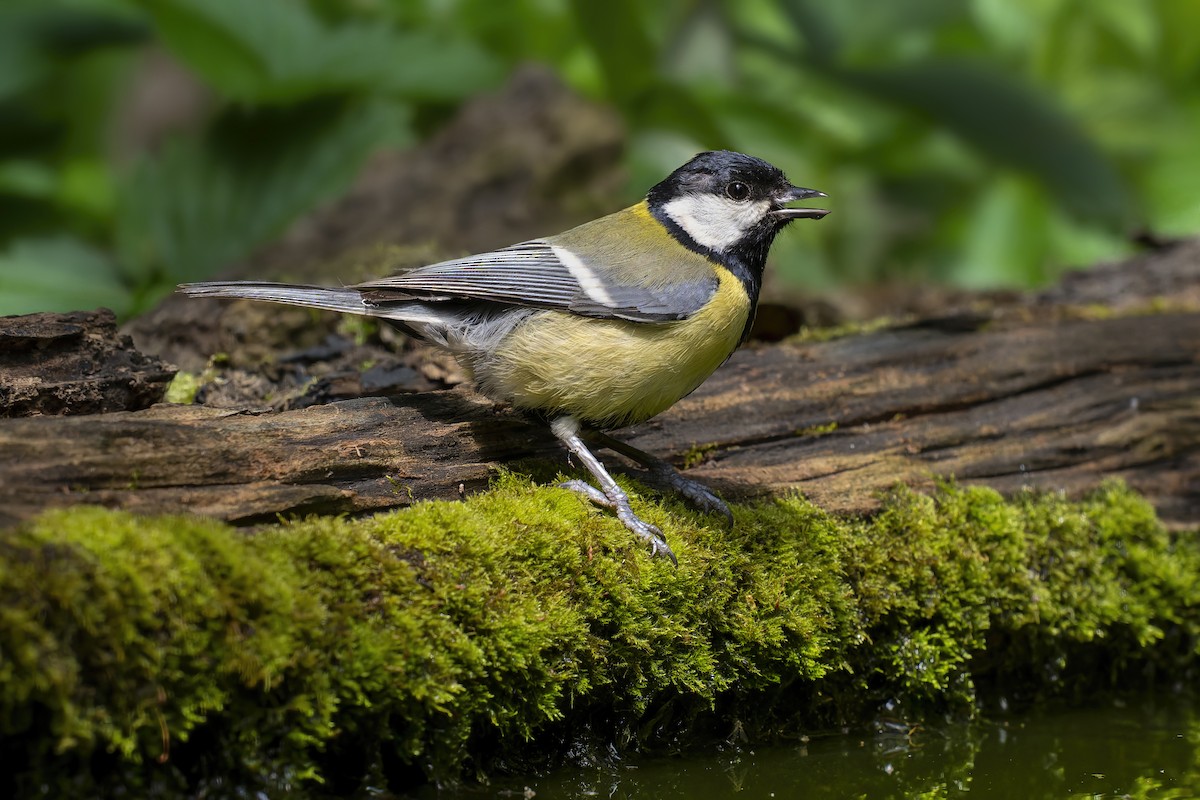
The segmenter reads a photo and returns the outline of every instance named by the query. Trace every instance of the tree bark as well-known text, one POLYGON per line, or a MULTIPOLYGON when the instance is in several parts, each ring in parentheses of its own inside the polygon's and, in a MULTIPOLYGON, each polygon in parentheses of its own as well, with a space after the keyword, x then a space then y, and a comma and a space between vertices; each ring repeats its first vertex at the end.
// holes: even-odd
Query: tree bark
POLYGON ((14 417, 38 414, 88 414, 143 407, 160 400, 176 370, 158 358, 137 352, 127 336, 118 336, 114 314, 105 308, 94 312, 75 312, 64 314, 43 313, 14 317, 0 317, 0 417, 14 417))
MULTIPOLYGON (((918 321, 827 341, 745 348, 693 395, 653 421, 618 434, 633 445, 668 457, 729 498, 759 497, 797 489, 834 513, 865 513, 876 507, 880 493, 897 482, 925 488, 944 476, 1012 492, 1023 487, 1078 493, 1108 478, 1121 477, 1149 497, 1169 524, 1194 525, 1200 518, 1200 312, 1187 310, 1092 318, 1064 306, 1032 305, 918 321)), ((482 489, 495 468, 529 456, 567 460, 545 429, 462 389, 379 398, 361 398, 295 410, 227 409, 161 404, 148 409, 81 416, 0 420, 0 508, 7 523, 49 506, 94 502, 145 512, 192 511, 247 523, 289 513, 369 512, 482 489)))

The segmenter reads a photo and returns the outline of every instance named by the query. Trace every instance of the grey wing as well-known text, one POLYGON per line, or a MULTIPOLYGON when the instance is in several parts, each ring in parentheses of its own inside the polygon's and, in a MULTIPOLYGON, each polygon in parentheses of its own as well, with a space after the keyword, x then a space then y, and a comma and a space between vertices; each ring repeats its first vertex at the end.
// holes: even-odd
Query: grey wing
POLYGON ((684 319, 702 308, 715 292, 718 282, 716 275, 673 284, 668 287, 612 282, 602 270, 591 267, 568 249, 538 239, 491 252, 417 268, 392 277, 374 280, 351 287, 361 291, 365 303, 380 305, 410 299, 431 301, 474 300, 529 307, 559 309, 586 316, 623 319, 641 322, 655 322, 684 319))

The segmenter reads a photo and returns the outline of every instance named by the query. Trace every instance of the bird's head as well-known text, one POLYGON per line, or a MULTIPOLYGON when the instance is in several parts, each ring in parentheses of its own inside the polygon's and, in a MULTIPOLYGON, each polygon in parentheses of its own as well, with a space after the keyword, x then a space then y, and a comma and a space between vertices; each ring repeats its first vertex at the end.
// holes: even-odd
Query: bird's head
POLYGON ((780 169, 758 158, 731 151, 711 151, 698 154, 650 190, 646 198, 650 209, 676 236, 685 235, 684 244, 698 246, 720 259, 740 255, 764 258, 776 234, 794 219, 818 219, 830 213, 825 209, 787 207, 792 202, 826 195, 822 192, 792 185, 780 169))

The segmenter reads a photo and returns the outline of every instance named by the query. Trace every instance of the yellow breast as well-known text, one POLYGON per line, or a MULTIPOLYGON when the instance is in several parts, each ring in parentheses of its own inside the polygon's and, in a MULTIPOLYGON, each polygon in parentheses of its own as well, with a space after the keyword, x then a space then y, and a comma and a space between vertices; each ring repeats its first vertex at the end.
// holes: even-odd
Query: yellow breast
POLYGON ((492 394, 520 408, 573 416, 602 427, 618 427, 639 422, 657 415, 694 390, 731 355, 739 343, 751 309, 749 298, 740 281, 723 267, 715 267, 720 283, 711 301, 687 320, 659 323, 638 323, 621 320, 589 318, 555 311, 538 312, 510 332, 486 366, 487 373, 475 376, 492 394))

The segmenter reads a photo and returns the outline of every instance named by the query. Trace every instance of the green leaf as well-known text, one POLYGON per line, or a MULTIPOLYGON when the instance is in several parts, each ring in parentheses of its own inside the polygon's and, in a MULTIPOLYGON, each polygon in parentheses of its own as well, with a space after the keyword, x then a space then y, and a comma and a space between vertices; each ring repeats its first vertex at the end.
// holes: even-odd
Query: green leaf
POLYGON ((954 28, 969 17, 968 3, 958 0, 908 0, 904 2, 879 2, 875 0, 786 0, 784 7, 793 25, 803 36, 807 44, 805 54, 812 61, 822 63, 853 61, 857 63, 893 63, 896 58, 926 52, 935 45, 940 32, 954 28))
POLYGON ((118 244, 123 269, 140 284, 202 279, 240 258, 278 232, 299 215, 343 188, 354 176, 369 153, 382 142, 395 140, 408 131, 402 108, 389 104, 325 100, 285 109, 228 112, 206 137, 174 141, 154 159, 142 163, 119 188, 118 217, 118 244))
POLYGON ((681 21, 663 55, 664 69, 680 83, 696 86, 730 86, 735 78, 733 53, 734 43, 732 33, 722 17, 710 6, 700 5, 681 21))
POLYGON ((1153 4, 1130 2, 1126 0, 1089 0, 1088 11, 1106 30, 1138 56, 1149 61, 1161 45, 1162 38, 1159 23, 1158 14, 1153 4))
POLYGON ((1008 0, 971 0, 969 7, 974 23, 986 36, 1000 48, 1016 50, 1026 47, 1035 39, 1039 22, 1038 16, 1027 4, 1008 0))
POLYGON ((498 66, 481 48, 464 40, 449 39, 424 32, 397 33, 386 25, 363 21, 330 26, 318 19, 304 3, 280 0, 143 0, 168 46, 219 91, 233 99, 258 103, 287 103, 332 93, 368 93, 388 90, 413 99, 456 99, 486 86, 500 75, 498 66))
POLYGON ((80 53, 91 49, 134 44, 144 40, 149 32, 144 24, 125 9, 104 4, 92 4, 95 8, 57 6, 43 2, 13 2, 9 0, 0 7, 0 101, 32 89, 53 70, 55 56, 80 53))
POLYGON ((930 123, 950 130, 997 164, 1012 167, 1033 176, 1047 188, 1064 207, 1083 218, 1114 225, 1128 221, 1132 212, 1129 190, 1107 157, 1069 117, 1031 87, 975 62, 958 59, 934 59, 882 69, 835 70, 835 75, 849 85, 928 119, 930 123))
POLYGON ((808 60, 816 64, 831 64, 844 46, 842 32, 829 20, 825 9, 804 0, 787 0, 781 6, 796 33, 800 35, 804 43, 803 52, 808 60))
POLYGON ((634 0, 612 0, 608 2, 595 2, 591 0, 572 0, 571 7, 575 15, 580 36, 589 44, 600 65, 610 94, 619 105, 626 106, 631 105, 655 84, 657 70, 657 50, 649 36, 642 16, 643 7, 634 0))
POLYGON ((1003 286, 1035 286, 1043 276, 1041 254, 1045 249, 1048 234, 1047 219, 1052 212, 1043 193, 1027 181, 1005 176, 993 181, 980 199, 969 223, 962 260, 951 277, 960 285, 973 288, 993 288, 1003 286))
POLYGON ((1187 86, 1194 85, 1196 70, 1200 63, 1200 5, 1193 0, 1159 0, 1157 5, 1162 18, 1161 25, 1164 40, 1158 55, 1170 72, 1187 86))
POLYGON ((1161 143, 1152 164, 1145 170, 1143 177, 1151 228, 1154 233, 1167 236, 1193 236, 1200 232, 1200 192, 1196 191, 1200 183, 1200 149, 1196 144, 1196 131, 1200 129, 1200 98, 1180 110, 1179 119, 1161 138, 1161 143))
POLYGON ((73 158, 62 164, 58 189, 58 201, 63 208, 74 210, 103 223, 107 226, 110 222, 115 203, 112 172, 104 162, 97 158, 73 158))
POLYGON ((148 0, 145 4, 153 17, 158 32, 170 49, 219 91, 235 99, 261 99, 272 79, 272 69, 262 41, 274 21, 282 51, 295 44, 307 15, 299 3, 290 11, 275 2, 244 3, 228 0, 212 0, 208 2, 193 2, 189 0, 148 0))
POLYGON ((0 254, 0 315, 22 314, 43 311, 59 312, 94 309, 102 306, 110 308, 120 315, 129 311, 132 299, 115 266, 109 258, 78 240, 65 238, 22 240, 13 243, 7 251, 0 254))
POLYGON ((477 44, 463 39, 451 39, 423 32, 392 33, 387 48, 387 56, 379 63, 383 74, 379 76, 378 87, 397 94, 407 99, 439 101, 458 100, 498 84, 503 76, 503 70, 500 64, 477 44))
POLYGON ((4 15, 0 15, 0 100, 5 100, 12 96, 24 92, 41 80, 49 67, 48 59, 28 42, 18 35, 14 28, 9 27, 4 15))
POLYGON ((797 181, 811 181, 813 167, 803 148, 797 147, 798 140, 809 124, 808 120, 793 112, 790 106, 765 100, 751 93, 731 91, 727 92, 705 92, 704 97, 711 106, 725 110, 715 121, 728 141, 737 143, 736 147, 777 165, 797 181))
POLYGON ((733 143, 726 136, 716 116, 718 111, 705 102, 700 93, 691 91, 686 87, 670 83, 663 83, 647 90, 640 98, 636 108, 630 111, 640 128, 657 128, 674 129, 690 135, 705 144, 705 149, 733 147, 733 143))
POLYGON ((13 159, 0 162, 0 192, 27 198, 47 199, 53 197, 56 189, 57 177, 52 169, 44 163, 30 159, 13 159))
POLYGON ((1049 246, 1046 261, 1048 267, 1043 283, 1055 281, 1063 271, 1072 268, 1088 267, 1107 261, 1114 261, 1131 257, 1138 252, 1139 246, 1125 234, 1118 235, 1098 227, 1082 225, 1052 209, 1048 219, 1049 246))

